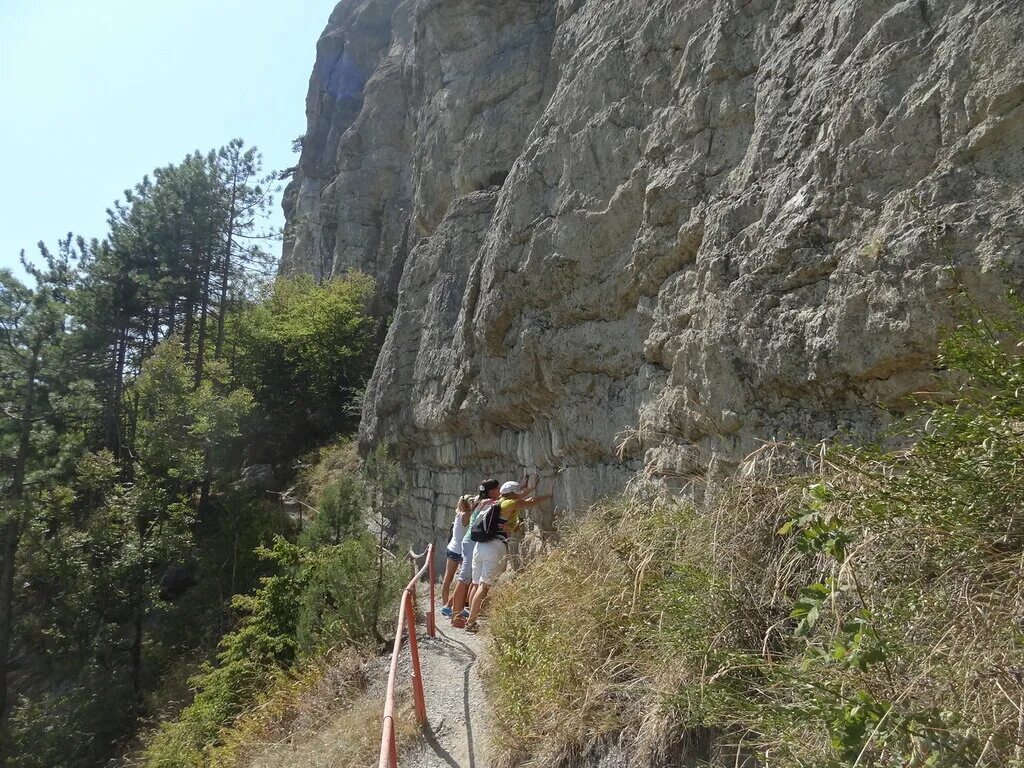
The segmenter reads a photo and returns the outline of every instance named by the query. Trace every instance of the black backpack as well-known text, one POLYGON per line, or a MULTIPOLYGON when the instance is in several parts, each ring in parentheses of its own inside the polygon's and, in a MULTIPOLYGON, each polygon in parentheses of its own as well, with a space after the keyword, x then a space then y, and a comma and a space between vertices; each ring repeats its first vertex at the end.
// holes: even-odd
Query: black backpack
POLYGON ((494 501, 491 505, 480 513, 472 526, 470 533, 471 540, 475 542, 484 542, 493 540, 499 535, 501 518, 500 516, 501 508, 500 501, 494 501))

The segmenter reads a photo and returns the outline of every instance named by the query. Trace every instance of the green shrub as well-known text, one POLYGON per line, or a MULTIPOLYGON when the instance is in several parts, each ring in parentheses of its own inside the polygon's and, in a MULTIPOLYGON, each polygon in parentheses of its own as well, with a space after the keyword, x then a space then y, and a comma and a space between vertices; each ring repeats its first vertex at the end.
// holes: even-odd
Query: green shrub
POLYGON ((322 547, 310 556, 306 565, 306 582, 299 601, 296 635, 296 642, 302 654, 308 656, 339 645, 347 645, 363 648, 373 645, 379 634, 384 617, 374 612, 374 594, 381 593, 388 605, 401 593, 404 577, 397 561, 389 557, 384 561, 385 567, 380 570, 377 549, 370 535, 365 534, 336 545, 322 547))
POLYGON ((127 685, 110 686, 108 672, 94 666, 82 672, 79 680, 60 691, 33 698, 22 698, 12 710, 10 732, 17 761, 10 764, 20 768, 81 768, 105 763, 112 744, 119 740, 132 719, 132 700, 127 685), (106 676, 109 690, 105 696, 97 696, 95 691, 103 689, 101 683, 106 676))
POLYGON ((317 443, 352 428, 358 423, 358 394, 371 374, 378 348, 378 323, 366 310, 375 293, 374 279, 356 272, 320 283, 308 275, 278 279, 260 303, 249 306, 232 319, 231 336, 235 377, 255 395, 262 421, 256 431, 265 437, 254 447, 254 461, 277 461, 291 457, 317 443))
POLYGON ((234 606, 244 615, 237 629, 223 637, 216 667, 208 664, 192 681, 197 695, 176 720, 160 726, 144 755, 148 768, 189 768, 207 765, 209 750, 217 744, 224 730, 300 662, 311 659, 336 647, 374 648, 381 623, 392 617, 374 615, 371 605, 388 605, 400 593, 401 577, 396 561, 387 557, 382 568, 374 542, 367 534, 313 550, 278 539, 261 553, 276 566, 276 574, 263 578, 259 589, 252 595, 235 597, 234 606))
POLYGON ((321 493, 317 511, 300 538, 301 543, 314 548, 321 545, 338 545, 351 536, 356 535, 362 524, 362 517, 367 504, 366 495, 362 483, 356 478, 350 475, 342 475, 326 486, 321 493))
POLYGON ((295 637, 298 612, 297 605, 307 580, 304 564, 306 552, 279 538, 270 549, 261 552, 278 566, 278 574, 263 578, 260 588, 251 596, 236 596, 232 604, 245 615, 238 628, 222 638, 217 667, 208 666, 191 681, 196 690, 196 697, 177 720, 161 725, 146 752, 146 765, 152 768, 176 768, 203 765, 202 756, 205 748, 214 742, 219 732, 269 685, 275 674, 291 666, 298 656, 295 637))
POLYGON ((361 463, 355 439, 346 438, 329 444, 313 451, 299 462, 300 470, 295 481, 296 493, 314 505, 318 505, 326 487, 341 477, 360 475, 361 463))
MULTIPOLYGON (((679 502, 634 500, 594 509, 566 538, 564 545, 496 595, 491 630, 494 639, 487 681, 498 710, 508 713, 507 728, 499 731, 496 738, 513 765, 529 756, 535 761, 556 763, 585 753, 606 737, 628 730, 670 704, 669 696, 700 677, 700 664, 718 633, 726 630, 731 613, 729 589, 700 568, 679 562, 679 537, 694 521, 693 509, 679 502)), ((699 725, 693 713, 688 724, 699 725)))

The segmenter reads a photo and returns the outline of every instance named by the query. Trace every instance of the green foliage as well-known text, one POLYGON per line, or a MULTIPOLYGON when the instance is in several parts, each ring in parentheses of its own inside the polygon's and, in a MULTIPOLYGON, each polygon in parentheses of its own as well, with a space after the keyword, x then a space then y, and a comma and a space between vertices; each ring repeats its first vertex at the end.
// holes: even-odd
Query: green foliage
POLYGON ((156 350, 131 388, 136 410, 136 452, 127 481, 124 468, 108 450, 81 454, 74 476, 41 492, 36 514, 28 523, 23 548, 20 637, 31 646, 45 652, 52 669, 60 670, 72 692, 47 699, 49 718, 35 717, 36 703, 26 699, 15 712, 19 753, 48 755, 64 746, 64 757, 50 756, 51 764, 89 765, 117 740, 113 737, 130 722, 139 702, 137 698, 174 635, 172 617, 162 624, 158 619, 176 612, 157 597, 156 580, 167 564, 187 562, 194 552, 195 506, 193 495, 205 475, 207 453, 239 437, 239 423, 250 407, 250 398, 243 390, 216 396, 207 382, 195 388, 191 368, 184 363, 180 345, 168 342, 156 350), (55 717, 64 725, 90 723, 89 727, 74 727, 59 744, 48 741, 55 717), (91 740, 100 732, 107 734, 99 747, 76 744, 76 739, 91 740), (110 710, 115 701, 123 703, 117 711, 110 710))
POLYGON ((253 397, 243 388, 226 391, 216 387, 209 381, 204 381, 197 387, 194 383, 194 370, 185 363, 183 347, 177 342, 169 341, 160 345, 146 362, 132 390, 139 413, 135 437, 137 465, 141 470, 164 477, 177 488, 193 488, 202 482, 208 470, 206 456, 230 453, 230 444, 241 436, 241 424, 254 408, 253 397))
POLYGON ((123 685, 110 689, 110 672, 97 664, 83 671, 76 685, 67 687, 59 692, 47 692, 37 698, 25 699, 12 714, 11 735, 19 768, 64 768, 68 766, 104 764, 110 749, 110 744, 117 741, 131 724, 132 702, 123 685), (106 692, 101 698, 96 695, 97 690, 106 692))
MULTIPOLYGON (((238 139, 214 152, 192 154, 147 176, 109 210, 105 240, 62 239, 53 252, 40 244, 41 268, 25 263, 34 288, 0 270, 0 442, 0 563, 5 569, 0 586, 0 763, 87 766, 105 763, 123 747, 140 718, 153 716, 163 675, 209 653, 231 624, 230 596, 251 588, 259 575, 281 565, 257 561, 253 549, 290 528, 280 509, 234 488, 240 467, 257 453, 251 446, 273 435, 259 432, 260 423, 288 424, 288 412, 261 413, 232 366, 240 347, 227 345, 228 315, 250 305, 271 261, 254 243, 259 216, 271 202, 269 188, 259 181, 260 155, 238 139), (19 672, 8 675, 14 652, 19 672)), ((324 536, 336 540, 353 527, 343 506, 353 501, 337 495, 324 522, 324 536)), ((226 668, 245 700, 250 671, 231 661, 226 668)), ((305 393, 311 402, 331 402, 314 389, 327 381, 314 377, 305 393)), ((269 450, 285 464, 295 457, 286 446, 269 450)), ((276 374, 258 370, 258 363, 245 370, 261 381, 276 374)))
POLYGON ((347 475, 358 474, 362 465, 354 439, 343 439, 319 448, 301 459, 299 463, 300 470, 295 481, 296 493, 310 500, 315 504, 319 504, 325 489, 336 480, 347 475))
POLYGON ((180 768, 207 765, 207 755, 217 742, 218 734, 284 674, 302 660, 309 659, 338 646, 366 647, 376 637, 378 619, 368 609, 378 589, 391 597, 399 592, 402 577, 396 564, 388 564, 385 582, 379 584, 376 579, 378 552, 372 540, 365 535, 313 550, 277 539, 271 548, 262 550, 262 555, 276 566, 274 575, 262 578, 260 588, 251 595, 235 597, 234 606, 243 616, 238 628, 223 637, 217 666, 208 666, 191 682, 198 689, 194 700, 175 721, 162 725, 146 751, 146 765, 152 768, 180 768))
POLYGON ((163 723, 148 741, 143 763, 151 768, 179 768, 216 765, 251 726, 253 704, 290 687, 291 677, 339 647, 348 653, 376 652, 383 624, 393 620, 379 609, 381 605, 390 606, 406 578, 398 561, 379 547, 362 526, 362 514, 372 499, 380 497, 382 478, 394 480, 395 467, 381 455, 375 456, 376 480, 357 476, 350 442, 321 449, 318 462, 306 472, 311 479, 302 483, 319 489, 319 496, 309 498, 319 509, 298 545, 279 537, 258 552, 271 569, 253 593, 234 597, 233 607, 242 616, 236 627, 222 638, 216 664, 208 664, 190 681, 197 695, 175 720, 163 723))
POLYGON ((253 392, 267 419, 262 431, 274 437, 267 447, 269 460, 303 450, 316 440, 322 440, 356 424, 356 398, 370 375, 376 352, 377 323, 366 312, 375 287, 372 279, 356 272, 351 274, 319 284, 310 277, 279 278, 263 301, 242 311, 233 326, 234 363, 239 380, 253 392))
POLYGON ((179 719, 162 726, 147 751, 147 764, 156 768, 201 765, 203 749, 214 741, 219 731, 265 688, 277 672, 290 666, 296 659, 295 627, 298 615, 298 602, 308 579, 308 573, 305 567, 306 551, 279 538, 271 548, 262 550, 262 555, 277 565, 277 573, 262 579, 260 588, 252 595, 234 597, 233 606, 244 615, 238 628, 222 638, 217 667, 208 665, 192 682, 197 691, 194 701, 184 710, 179 719))
POLYGON ((339 545, 344 540, 356 534, 362 523, 362 517, 367 502, 363 486, 358 479, 349 475, 343 475, 330 484, 323 490, 316 514, 300 538, 301 542, 307 546, 314 547, 321 545, 339 545))
POLYGON ((296 638, 302 653, 308 657, 325 649, 340 645, 349 645, 362 648, 370 647, 380 634, 380 617, 374 613, 374 604, 378 595, 389 601, 402 592, 404 574, 397 561, 390 558, 385 559, 384 580, 378 583, 379 552, 373 540, 365 533, 339 544, 323 547, 317 550, 309 562, 308 583, 301 597, 296 638))

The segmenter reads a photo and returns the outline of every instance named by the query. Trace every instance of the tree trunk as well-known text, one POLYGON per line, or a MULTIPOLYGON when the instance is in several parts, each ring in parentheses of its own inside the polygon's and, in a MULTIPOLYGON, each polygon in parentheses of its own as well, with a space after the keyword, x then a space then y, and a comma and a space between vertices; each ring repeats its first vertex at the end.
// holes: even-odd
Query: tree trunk
POLYGON ((200 309, 198 334, 195 363, 195 386, 197 390, 201 383, 204 364, 209 304, 209 297, 210 279, 212 270, 209 256, 205 260, 200 298, 200 309))
POLYGON ((197 514, 202 515, 208 504, 211 488, 211 474, 209 466, 210 451, 207 449, 204 456, 204 462, 206 469, 200 491, 197 507, 197 514))
POLYGON ((193 300, 189 300, 186 305, 183 327, 183 346, 184 356, 187 361, 190 356, 193 332, 195 307, 193 300))
POLYGON ((195 321, 196 301, 196 293, 195 276, 192 271, 192 267, 198 268, 197 257, 197 247, 193 243, 190 247, 191 256, 190 266, 184 289, 185 310, 183 324, 183 347, 185 360, 189 361, 191 354, 195 321))
POLYGON ((142 686, 141 682, 142 662, 143 624, 141 598, 140 604, 137 608, 134 623, 134 631, 131 652, 131 668, 133 699, 133 706, 137 711, 141 709, 142 703, 142 686))
MULTIPOLYGON (((200 299, 201 304, 195 366, 194 388, 198 389, 201 385, 204 366, 207 323, 208 315, 210 278, 212 269, 209 258, 207 259, 203 275, 203 281, 200 299)), ((209 499, 211 483, 210 460, 211 458, 209 448, 204 451, 204 466, 205 472, 200 491, 197 507, 198 514, 202 514, 206 509, 209 499)))
POLYGON ((113 358, 110 375, 110 399, 106 406, 107 419, 105 445, 114 455, 116 460, 120 460, 122 456, 121 415, 121 401, 123 390, 124 369, 127 349, 127 335, 126 330, 123 326, 123 316, 119 311, 115 318, 113 358))
POLYGON ((220 279, 218 314, 218 324, 214 355, 217 360, 222 356, 225 331, 225 321, 227 306, 227 295, 231 257, 233 246, 233 238, 236 215, 237 183, 233 182, 232 186, 227 225, 227 238, 220 279))
POLYGON ((371 610, 372 630, 379 649, 385 649, 387 645, 379 629, 380 606, 384 583, 385 530, 385 520, 382 509, 377 516, 378 526, 377 577, 371 610))
POLYGON ((176 323, 177 303, 175 299, 171 299, 168 307, 167 316, 167 321, 168 325, 167 334, 169 336, 173 336, 176 330, 176 323))
MULTIPOLYGON (((134 457, 137 432, 140 402, 137 392, 131 400, 126 433, 124 441, 127 445, 129 455, 134 457)), ((126 462, 126 464, 122 469, 126 477, 134 477, 134 464, 131 462, 126 462)))
POLYGON ((21 513, 19 508, 14 514, 13 518, 0 527, 0 766, 7 766, 9 754, 7 732, 8 708, 7 671, 9 667, 13 614, 13 592, 15 569, 15 561, 21 533, 20 517, 21 513))
POLYGON ((154 349, 160 343, 160 320, 161 314, 160 307, 156 306, 153 311, 152 342, 154 349))
POLYGON ((121 459, 123 452, 123 442, 121 418, 122 418, 125 375, 125 368, 128 345, 128 327, 121 327, 119 332, 118 349, 118 356, 116 362, 114 376, 114 412, 115 416, 114 431, 115 442, 113 447, 116 458, 121 459))

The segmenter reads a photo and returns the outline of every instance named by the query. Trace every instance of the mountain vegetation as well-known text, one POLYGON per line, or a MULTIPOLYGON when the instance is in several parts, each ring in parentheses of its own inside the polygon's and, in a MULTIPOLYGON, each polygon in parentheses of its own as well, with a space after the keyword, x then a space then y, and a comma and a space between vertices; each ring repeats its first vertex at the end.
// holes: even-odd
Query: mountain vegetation
MULTIPOLYGON (((192 154, 145 177, 108 210, 108 231, 102 239, 66 238, 23 263, 28 280, 0 271, 0 665, 0 764, 20 767, 97 766, 130 749, 140 723, 173 716, 194 697, 185 679, 204 669, 190 717, 216 726, 237 711, 261 676, 315 647, 330 628, 320 622, 343 622, 353 637, 374 636, 377 619, 343 603, 328 615, 293 602, 297 595, 331 592, 341 574, 376 573, 377 545, 337 508, 329 532, 310 531, 300 547, 296 522, 273 492, 285 486, 302 456, 354 426, 353 404, 372 364, 380 328, 364 311, 375 290, 371 279, 355 274, 324 281, 269 279, 273 266, 259 222, 271 201, 272 178, 262 176, 259 152, 237 139, 216 151, 192 154), (263 481, 254 483, 243 469, 264 464, 263 481)), ((334 508, 352 503, 351 490, 336 490, 334 508)))

